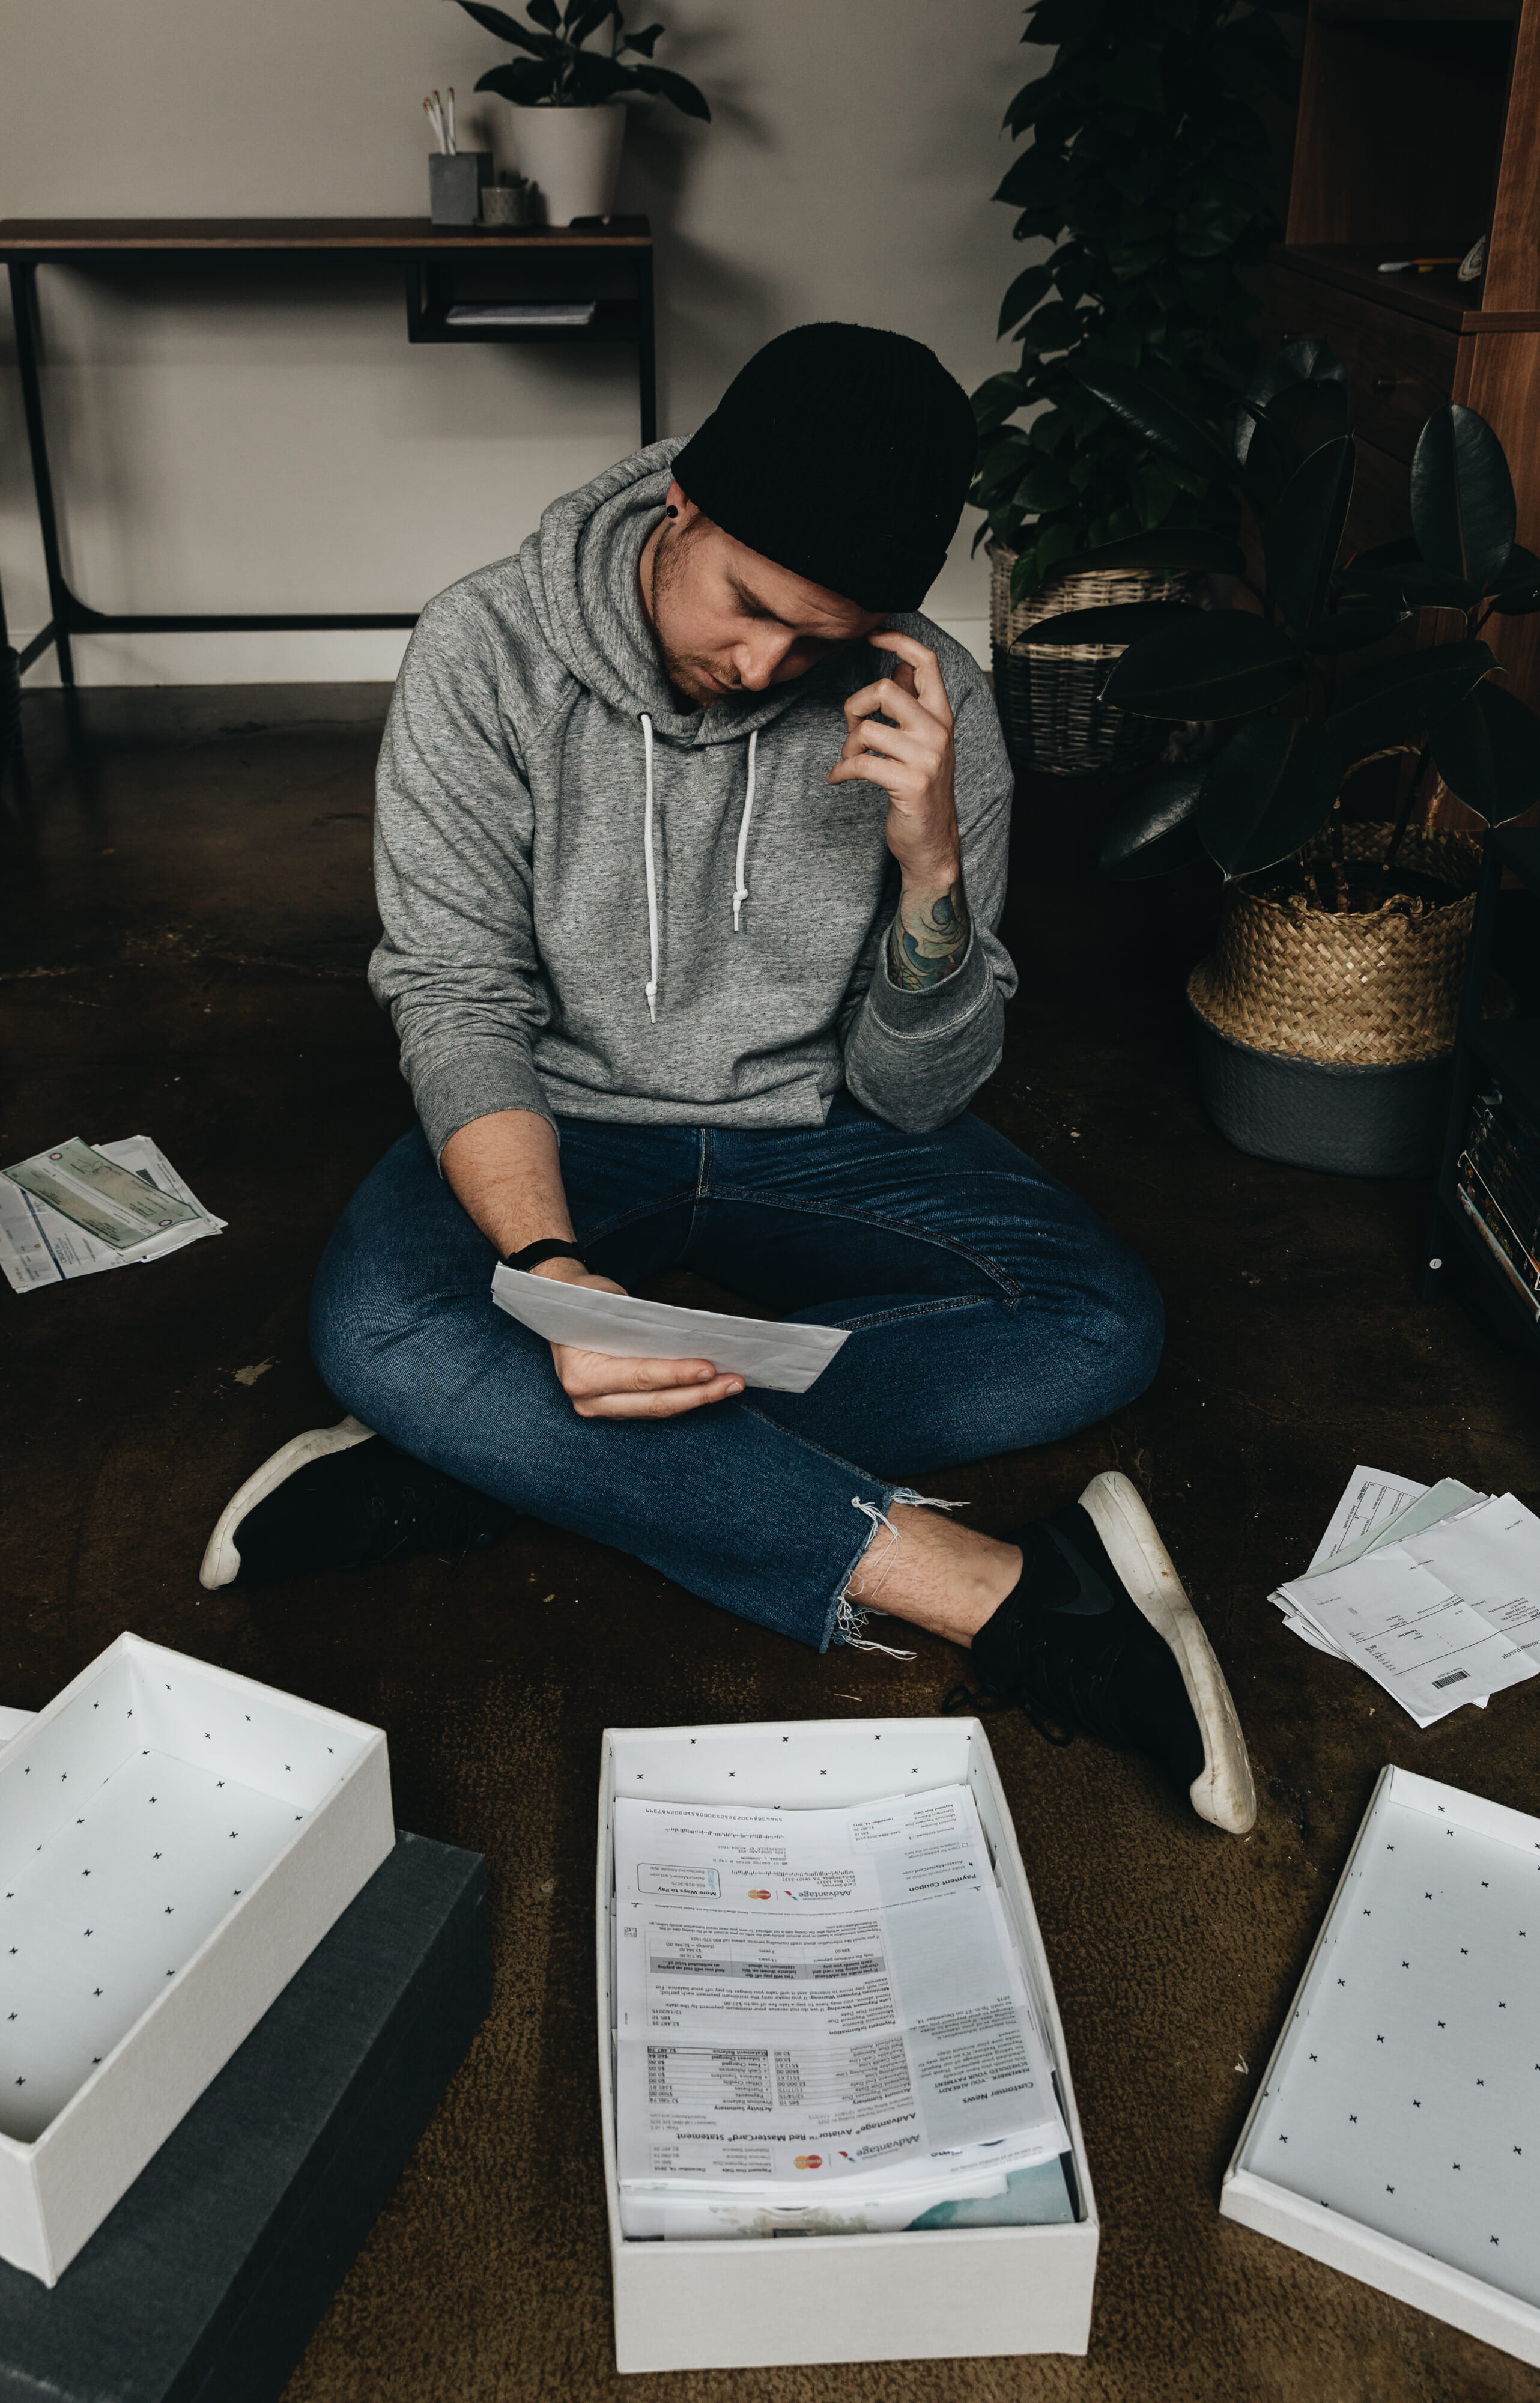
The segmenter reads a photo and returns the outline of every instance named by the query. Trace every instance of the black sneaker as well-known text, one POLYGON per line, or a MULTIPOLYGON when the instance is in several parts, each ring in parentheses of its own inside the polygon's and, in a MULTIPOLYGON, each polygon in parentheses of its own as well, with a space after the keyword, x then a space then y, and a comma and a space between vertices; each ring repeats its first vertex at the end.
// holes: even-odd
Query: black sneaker
MULTIPOLYGON (((1228 1832, 1244 1835, 1256 1822, 1256 1798, 1245 1742, 1223 1673, 1143 1500, 1128 1478, 1111 1471, 1092 1479, 1077 1503, 1015 1533, 1024 1563, 1018 1585, 973 1642, 973 1661, 991 1702, 1019 1704, 1051 1741, 1068 1742, 1078 1729, 1113 1744, 1153 1754, 1189 1798, 1199 1815, 1228 1832)), ((979 1701, 959 1688, 942 1707, 979 1701)))
POLYGON ((469 1551, 493 1543, 514 1522, 515 1511, 402 1452, 354 1418, 347 1417, 333 1428, 311 1430, 286 1443, 243 1483, 223 1511, 209 1540, 199 1576, 205 1590, 260 1583, 330 1569, 373 1565, 431 1550, 469 1551))

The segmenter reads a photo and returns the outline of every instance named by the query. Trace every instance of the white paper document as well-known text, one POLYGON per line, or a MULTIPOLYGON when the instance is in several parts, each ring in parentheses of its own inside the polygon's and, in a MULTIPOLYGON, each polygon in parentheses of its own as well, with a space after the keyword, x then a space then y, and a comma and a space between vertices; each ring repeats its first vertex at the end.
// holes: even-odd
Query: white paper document
MULTIPOLYGON (((146 1192, 140 1213, 147 1223, 136 1239, 127 1232, 131 1219, 115 1192, 111 1206, 120 1211, 114 1229, 119 1239, 110 1243, 51 1205, 35 1176, 26 1184, 11 1174, 0 1174, 0 1271, 20 1294, 112 1269, 155 1260, 196 1240, 223 1231, 226 1222, 206 1210, 151 1139, 139 1135, 89 1148, 146 1192)), ((101 1180, 86 1185, 92 1209, 103 1207, 101 1180)), ((39 1155, 46 1167, 70 1166, 39 1155)), ((33 1161, 18 1164, 30 1171, 33 1161)))
POLYGON ((615 1357, 707 1360, 718 1370, 742 1374, 746 1385, 796 1393, 807 1391, 848 1339, 848 1330, 791 1322, 767 1322, 675 1306, 562 1283, 499 1265, 493 1277, 493 1302, 542 1338, 615 1357))
POLYGON ((779 2214, 816 2204, 904 2227, 943 2198, 1004 2194, 1009 2175, 1069 2150, 1039 2026, 1010 1937, 971 1792, 961 1785, 841 1811, 771 1812, 617 1800, 616 1807, 616 2022, 618 2167, 622 2197, 654 2199, 627 2218, 628 2234, 710 2232, 710 2214, 659 2215, 656 2199, 727 2197, 779 2214))
POLYGON ((1387 1539, 1357 1557, 1281 1588, 1281 1597, 1322 1630, 1425 1726, 1465 1701, 1478 1701, 1534 1675, 1540 1668, 1540 1521, 1511 1495, 1476 1497, 1425 1525, 1426 1508, 1405 1511, 1386 1532, 1387 1539))

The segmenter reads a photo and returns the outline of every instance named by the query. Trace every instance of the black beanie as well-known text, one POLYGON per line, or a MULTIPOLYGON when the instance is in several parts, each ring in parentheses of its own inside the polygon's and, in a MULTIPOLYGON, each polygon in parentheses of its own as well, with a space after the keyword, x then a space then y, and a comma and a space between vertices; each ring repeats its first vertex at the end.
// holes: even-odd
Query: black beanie
POLYGON ((930 350, 908 337, 852 325, 821 322, 794 328, 768 343, 740 371, 718 405, 673 461, 673 474, 690 501, 728 534, 768 560, 873 612, 916 609, 940 570, 974 472, 977 440, 972 404, 930 350))

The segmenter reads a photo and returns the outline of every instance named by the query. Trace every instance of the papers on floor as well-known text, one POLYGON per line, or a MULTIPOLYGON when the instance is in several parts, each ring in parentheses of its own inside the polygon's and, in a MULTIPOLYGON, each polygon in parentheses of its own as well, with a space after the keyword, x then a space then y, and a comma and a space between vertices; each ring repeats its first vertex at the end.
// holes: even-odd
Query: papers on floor
POLYGON ((619 1799, 616 1805, 616 2021, 618 2178, 626 2235, 670 2237, 890 2229, 953 2222, 964 2205, 997 2204, 1000 2220, 1073 2216, 1058 2158, 1069 2149, 1038 2021, 1006 1919, 972 1794, 963 1785, 831 1812, 742 1810, 619 1799))
POLYGON ((1355 1470, 1308 1571, 1271 1596, 1293 1630, 1318 1648, 1361 1666, 1424 1728, 1466 1702, 1479 1702, 1540 1672, 1540 1520, 1512 1495, 1486 1496, 1450 1479, 1429 1488, 1362 1465, 1355 1470))
POLYGON ((0 1269, 14 1290, 21 1293, 118 1267, 146 1262, 224 1229, 226 1222, 207 1212, 150 1137, 139 1135, 94 1147, 74 1138, 0 1174, 0 1269))
POLYGON ((794 1322, 767 1322, 680 1307, 571 1285, 499 1266, 493 1276, 493 1302, 544 1339, 616 1357, 708 1360, 717 1370, 740 1373, 747 1385, 797 1393, 806 1391, 848 1340, 848 1330, 794 1322))

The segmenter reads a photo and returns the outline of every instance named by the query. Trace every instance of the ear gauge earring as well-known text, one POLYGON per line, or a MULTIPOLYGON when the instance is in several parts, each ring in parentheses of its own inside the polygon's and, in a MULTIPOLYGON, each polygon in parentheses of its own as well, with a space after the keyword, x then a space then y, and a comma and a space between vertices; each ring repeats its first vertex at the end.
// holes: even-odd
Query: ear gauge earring
POLYGON ((678 511, 675 506, 671 505, 666 507, 665 516, 670 520, 677 519, 678 511))

